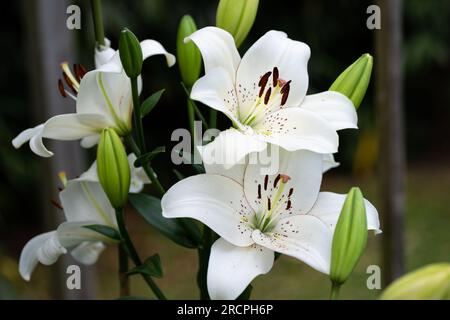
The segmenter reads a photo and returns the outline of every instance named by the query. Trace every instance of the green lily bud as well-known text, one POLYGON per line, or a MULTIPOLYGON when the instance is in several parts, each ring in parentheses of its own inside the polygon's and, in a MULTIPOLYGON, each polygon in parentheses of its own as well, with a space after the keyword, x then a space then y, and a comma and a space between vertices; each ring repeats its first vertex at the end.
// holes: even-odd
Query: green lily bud
POLYGON ((339 76, 330 87, 329 91, 336 91, 343 94, 349 98, 354 104, 355 108, 359 107, 364 97, 369 84, 372 71, 373 63, 373 57, 369 54, 364 54, 344 71, 339 76))
POLYGON ((130 169, 126 152, 123 144, 120 138, 113 128, 107 128, 102 131, 97 151, 97 168, 99 180, 109 200, 114 208, 123 208, 126 203, 130 185, 130 169))
POLYGON ((129 78, 136 78, 140 75, 142 67, 143 61, 143 56, 142 51, 139 40, 137 38, 129 29, 125 28, 121 32, 119 40, 119 53, 122 65, 125 71, 129 78))
POLYGON ((395 281, 385 289, 380 298, 384 300, 450 300, 450 263, 439 263, 437 264, 432 264, 421 268, 405 275, 395 281))
POLYGON ((193 42, 184 43, 184 39, 190 35, 197 30, 195 22, 190 15, 186 15, 182 17, 179 26, 177 36, 177 59, 183 83, 188 87, 191 87, 199 77, 201 69, 201 57, 200 52, 193 42))
POLYGON ((339 286, 345 282, 355 267, 365 248, 367 240, 367 225, 365 205, 363 196, 359 188, 353 186, 347 195, 334 231, 332 246, 330 273, 330 278, 333 283, 339 286))
POLYGON ((259 0, 220 0, 217 11, 216 18, 216 26, 225 30, 232 34, 234 38, 237 47, 240 46, 247 36, 255 20, 259 4, 259 0))

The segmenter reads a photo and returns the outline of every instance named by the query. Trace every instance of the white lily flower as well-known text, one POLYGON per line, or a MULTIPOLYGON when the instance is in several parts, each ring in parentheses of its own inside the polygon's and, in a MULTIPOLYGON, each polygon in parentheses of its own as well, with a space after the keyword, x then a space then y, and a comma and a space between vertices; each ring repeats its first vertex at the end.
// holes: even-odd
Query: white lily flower
MULTIPOLYGON (((321 154, 305 150, 290 152, 281 149, 279 174, 261 176, 261 166, 253 164, 245 165, 237 165, 228 170, 222 170, 223 166, 205 166, 206 173, 187 178, 174 185, 164 196, 162 200, 163 215, 168 218, 190 217, 199 220, 222 237, 212 245, 207 277, 208 291, 212 299, 235 299, 256 276, 267 273, 272 267, 274 260, 274 251, 297 258, 320 272, 329 274, 333 233, 346 195, 320 191, 324 159, 321 154)), ((379 222, 377 210, 366 200, 366 206, 368 229, 379 232, 379 222)))
MULTIPOLYGON (((104 225, 118 230, 114 209, 111 205, 98 180, 95 161, 91 168, 78 178, 68 181, 64 190, 60 192, 59 196, 66 220, 56 230, 41 234, 29 240, 22 250, 19 263, 19 273, 25 280, 29 281, 32 273, 39 262, 45 265, 50 265, 56 262, 61 254, 65 254, 71 249, 71 255, 79 262, 86 265, 91 265, 96 262, 101 252, 106 248, 105 244, 116 244, 116 241, 97 232, 83 227, 89 225, 104 225)), ((132 172, 132 179, 130 189, 131 193, 141 192, 144 184, 149 183, 148 177, 139 169, 134 168, 133 163, 136 157, 133 153, 128 157, 132 172)))
MULTIPOLYGON (((104 51, 95 51, 96 69, 80 76, 79 70, 75 69, 75 76, 70 70, 66 62, 62 64, 64 77, 70 88, 78 93, 76 97, 64 89, 60 83, 60 89, 64 95, 69 95, 76 100, 76 113, 57 115, 51 118, 44 123, 24 131, 11 141, 14 147, 18 148, 28 141, 32 151, 41 157, 50 157, 54 154, 46 148, 41 139, 45 138, 59 140, 76 140, 81 139, 81 146, 88 148, 98 144, 99 134, 106 127, 114 128, 121 135, 125 135, 131 132, 132 106, 132 98, 130 82, 121 65, 119 52, 107 47, 104 51)), ((141 44, 144 59, 154 55, 164 54, 168 65, 172 66, 175 62, 175 57, 167 52, 160 43, 154 40, 143 40, 141 44)), ((139 92, 142 86, 139 78, 139 92)))
POLYGON ((335 153, 338 147, 338 137, 336 130, 347 128, 357 128, 357 115, 352 101, 340 93, 328 91, 306 96, 308 81, 307 65, 310 55, 310 49, 306 44, 289 39, 285 33, 277 31, 269 31, 251 46, 241 59, 231 35, 224 30, 214 27, 206 27, 195 32, 184 40, 194 42, 202 53, 206 74, 194 84, 190 97, 224 113, 233 122, 234 128, 224 131, 211 143, 202 148, 202 157, 206 163, 224 164, 229 167, 241 161, 249 153, 262 151, 270 143, 276 144, 289 151, 304 149, 320 153, 335 153))

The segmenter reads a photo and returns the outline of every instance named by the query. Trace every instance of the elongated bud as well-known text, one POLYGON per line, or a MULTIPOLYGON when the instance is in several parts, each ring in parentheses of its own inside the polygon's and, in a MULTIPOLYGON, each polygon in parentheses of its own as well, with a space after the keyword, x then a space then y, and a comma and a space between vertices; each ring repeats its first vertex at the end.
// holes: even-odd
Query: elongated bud
POLYGON ((143 61, 143 56, 141 47, 139 41, 135 35, 128 29, 124 28, 121 32, 119 40, 119 52, 122 65, 126 73, 129 78, 136 78, 140 75, 142 67, 143 61))
POLYGON ((183 40, 197 30, 195 22, 190 15, 186 15, 182 17, 179 25, 177 37, 177 57, 179 68, 181 74, 182 80, 186 87, 191 87, 199 77, 201 69, 201 57, 200 53, 198 49, 193 42, 189 42, 185 43, 183 40))
POLYGON ((384 300, 450 300, 450 263, 439 263, 426 266, 405 275, 395 281, 385 289, 380 298, 384 300))
POLYGON ((254 23, 259 5, 259 0, 220 0, 217 11, 216 18, 216 26, 225 30, 232 34, 234 38, 237 47, 239 47, 245 39, 254 23))
POLYGON ((329 90, 332 91, 336 91, 343 94, 349 98, 354 104, 355 108, 359 107, 364 97, 370 81, 372 71, 373 63, 373 57, 369 54, 364 54, 344 71, 334 82, 331 86, 329 90))
POLYGON ((366 246, 367 238, 367 223, 365 205, 363 196, 359 188, 353 187, 348 193, 341 211, 333 236, 331 261, 330 276, 331 281, 336 285, 340 285, 344 283, 352 272, 363 252, 366 246))
POLYGON ((130 169, 126 152, 123 143, 113 128, 107 128, 102 131, 97 151, 97 169, 100 182, 109 200, 114 208, 123 208, 126 203, 130 185, 130 169))

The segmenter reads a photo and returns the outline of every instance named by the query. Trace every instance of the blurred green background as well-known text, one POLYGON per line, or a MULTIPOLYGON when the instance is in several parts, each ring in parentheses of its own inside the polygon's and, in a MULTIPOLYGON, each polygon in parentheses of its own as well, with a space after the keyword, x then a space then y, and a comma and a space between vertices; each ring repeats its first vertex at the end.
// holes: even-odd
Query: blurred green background
MULTIPOLYGON (((405 0, 404 5, 404 63, 402 67, 405 81, 404 96, 405 127, 407 148, 407 203, 405 232, 406 269, 411 270, 428 263, 450 260, 450 210, 447 202, 450 191, 450 156, 448 131, 450 118, 450 0, 405 0)), ((25 146, 19 150, 12 149, 11 140, 24 129, 36 125, 32 118, 29 72, 35 65, 27 57, 24 24, 30 13, 23 1, 10 1, 3 4, 4 14, 0 31, 3 47, 0 51, 0 175, 0 298, 23 298, 42 299, 55 297, 54 286, 49 285, 55 277, 56 268, 39 266, 29 284, 23 281, 17 273, 17 261, 23 245, 33 236, 45 231, 38 190, 51 179, 42 180, 41 164, 46 159, 39 159, 25 146)), ((309 66, 310 85, 308 93, 324 91, 343 70, 363 53, 374 53, 374 31, 366 29, 366 9, 373 1, 342 0, 326 1, 307 0, 293 1, 273 1, 261 0, 254 28, 241 48, 241 54, 266 31, 276 29, 286 31, 290 38, 306 42, 311 48, 312 54, 309 66)), ((184 14, 191 14, 199 27, 215 24, 216 0, 133 0, 123 1, 103 0, 105 31, 115 48, 120 29, 127 26, 141 39, 150 38, 160 41, 169 52, 175 53, 176 32, 179 20, 184 14)), ((359 185, 367 198, 376 204, 378 200, 377 180, 378 144, 372 84, 358 112, 360 131, 340 131, 341 144, 337 159, 343 165, 325 175, 323 190, 345 193, 352 185, 359 185)), ((195 251, 182 248, 159 235, 130 210, 129 216, 132 233, 143 256, 160 253, 166 276, 158 282, 170 298, 197 298, 196 281, 197 256, 195 251)), ((151 146, 165 145, 171 150, 170 135, 174 129, 187 126, 185 99, 177 67, 166 69, 162 57, 146 61, 143 75, 145 95, 165 87, 166 91, 159 105, 145 121, 147 139, 151 146)), ((254 284, 253 297, 263 299, 320 299, 328 297, 329 283, 327 278, 294 259, 282 256, 268 275, 258 277, 254 284)), ((370 236, 368 249, 350 280, 342 289, 342 298, 376 298, 380 291, 366 289, 366 266, 380 264, 381 236, 370 236)), ((118 295, 116 250, 109 248, 95 267, 94 287, 98 298, 114 298, 118 295)), ((72 2, 82 8, 82 29, 75 31, 77 60, 89 69, 93 67, 94 38, 88 0, 72 2)), ((164 185, 168 187, 176 181, 169 154, 156 159, 155 166, 164 185)), ((137 277, 133 282, 133 294, 142 296, 150 294, 137 277)), ((224 117, 219 117, 219 127, 226 128, 229 124, 224 117)), ((186 174, 194 173, 187 167, 176 168, 186 174)), ((88 158, 93 159, 93 150, 88 150, 88 158)), ((64 287, 64 281, 55 285, 64 287)))

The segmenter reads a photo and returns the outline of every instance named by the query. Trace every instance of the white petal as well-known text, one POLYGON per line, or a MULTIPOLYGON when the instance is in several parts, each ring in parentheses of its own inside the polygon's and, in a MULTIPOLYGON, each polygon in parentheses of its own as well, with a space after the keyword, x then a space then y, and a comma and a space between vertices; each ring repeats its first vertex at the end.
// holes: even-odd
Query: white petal
POLYGON ((42 139, 42 135, 44 128, 44 124, 41 124, 33 128, 27 129, 23 131, 15 138, 12 141, 13 146, 17 149, 21 147, 25 143, 29 140, 29 145, 31 150, 36 154, 43 157, 49 157, 53 156, 53 153, 47 149, 43 143, 42 139))
POLYGON ((253 243, 251 236, 252 231, 248 225, 248 216, 251 212, 249 207, 244 198, 242 186, 230 179, 219 175, 215 175, 199 174, 201 175, 192 176, 180 181, 170 188, 161 200, 162 212, 163 216, 167 218, 174 218, 187 217, 196 219, 202 222, 228 241, 239 246, 247 246, 253 243))
POLYGON ((302 261, 318 271, 325 273, 329 273, 331 255, 332 233, 331 229, 319 219, 310 215, 298 215, 286 218, 280 220, 272 233, 262 234, 259 230, 255 230, 252 236, 255 242, 274 251, 294 257, 302 261))
POLYGON ((99 182, 76 180, 70 180, 64 190, 59 194, 61 202, 67 221, 82 221, 87 220, 94 221, 98 224, 104 224, 112 227, 116 226, 115 212, 104 192, 99 182))
POLYGON ((329 153, 330 154, 323 154, 323 174, 331 169, 338 167, 341 164, 338 162, 336 162, 333 154, 329 153))
POLYGON ((235 165, 229 168, 227 168, 223 165, 219 164, 208 164, 204 163, 205 173, 210 174, 221 175, 226 177, 232 179, 241 185, 244 185, 244 174, 246 166, 246 163, 238 164, 235 165))
POLYGON ((95 52, 94 56, 95 64, 96 69, 107 63, 113 57, 115 53, 114 49, 110 48, 110 40, 106 38, 105 39, 105 45, 101 48, 99 49, 96 45, 95 48, 95 52))
POLYGON ((30 139, 29 146, 30 144, 30 149, 36 154, 43 157, 49 157, 53 156, 53 152, 49 151, 45 146, 42 140, 42 134, 34 136, 30 139))
MULTIPOLYGON (((330 192, 320 192, 317 201, 311 210, 308 214, 313 215, 317 217, 323 221, 328 225, 334 230, 340 214, 340 212, 344 203, 346 196, 345 194, 338 194, 330 192)), ((376 209, 369 201, 365 199, 365 203, 367 219, 368 230, 374 230, 375 234, 381 233, 379 220, 378 213, 376 209)))
POLYGON ((174 55, 167 52, 163 46, 158 42, 154 40, 148 39, 144 40, 140 43, 143 55, 143 59, 145 60, 149 57, 156 55, 161 55, 161 54, 165 56, 167 63, 168 66, 170 67, 174 65, 176 61, 176 59, 174 55))
POLYGON ((93 135, 92 135, 81 139, 80 144, 83 148, 90 148, 98 144, 100 136, 98 133, 93 135))
POLYGON ((119 132, 129 130, 131 127, 132 101, 130 80, 124 72, 115 73, 113 72, 101 72, 96 69, 85 74, 80 83, 80 87, 76 103, 76 109, 78 114, 94 114, 103 115, 106 120, 107 126, 117 128, 119 132))
POLYGON ((289 151, 304 149, 320 153, 333 153, 337 152, 339 142, 337 133, 329 124, 326 120, 310 111, 296 107, 279 110, 271 114, 253 128, 260 134, 261 139, 280 146, 289 151))
POLYGON ((52 264, 57 261, 58 257, 62 254, 66 253, 66 249, 60 245, 56 236, 56 231, 52 231, 37 236, 28 241, 21 253, 19 263, 19 272, 23 279, 29 281, 32 273, 38 262, 48 265, 52 264))
POLYGON ((352 101, 342 94, 332 91, 327 91, 321 93, 307 96, 300 107, 309 110, 325 118, 335 130, 339 130, 349 128, 357 128, 357 113, 352 101))
MULTIPOLYGON (((260 77, 268 72, 272 72, 274 67, 278 68, 280 79, 287 81, 292 80, 290 84, 290 92, 286 104, 288 106, 298 106, 304 100, 308 86, 308 78, 307 65, 310 55, 310 48, 305 44, 301 42, 289 39, 284 32, 274 31, 269 31, 251 46, 243 57, 237 72, 236 88, 243 88, 239 95, 241 117, 248 113, 259 94, 259 89, 258 84, 260 77)), ((270 86, 273 80, 270 80, 267 85, 270 86)))
POLYGON ((270 198, 272 210, 281 217, 296 214, 306 214, 315 203, 319 193, 322 179, 322 155, 320 154, 304 150, 289 152, 280 148, 272 157, 273 162, 271 165, 275 166, 274 174, 269 175, 265 175, 262 170, 263 166, 259 164, 249 164, 245 172, 244 183, 244 192, 249 203, 253 208, 257 212, 268 203, 268 198, 270 198), (290 178, 284 185, 278 175, 285 175, 290 178), (279 201, 276 202, 277 194, 282 190, 281 196, 279 201))
POLYGON ((259 141, 257 135, 245 134, 238 130, 233 128, 221 132, 216 139, 205 146, 198 148, 203 161, 206 165, 222 165, 227 169, 237 164, 245 164, 245 156, 253 152, 259 152, 265 149, 268 145, 263 141, 259 141))
POLYGON ((51 118, 45 122, 42 137, 58 140, 76 140, 96 134, 103 128, 107 127, 107 122, 104 116, 97 114, 62 114, 51 118))
POLYGON ((208 267, 207 280, 208 292, 212 300, 222 299, 229 300, 236 299, 251 282, 256 276, 267 273, 271 270, 274 260, 274 252, 258 245, 253 245, 246 247, 239 247, 235 246, 221 238, 212 245, 208 267))
POLYGON ((85 226, 97 224, 99 223, 96 221, 78 221, 76 222, 65 222, 60 225, 57 229, 57 236, 59 241, 64 247, 68 248, 73 247, 85 242, 96 242, 113 243, 118 242, 97 232, 93 230, 86 228, 85 226))
POLYGON ((191 99, 199 101, 208 106, 223 113, 234 122, 238 122, 237 117, 237 98, 232 80, 224 68, 220 67, 216 67, 208 72, 203 77, 196 81, 192 88, 191 95, 191 99))
POLYGON ((80 244, 71 251, 71 254, 75 260, 85 265, 93 265, 97 261, 100 254, 105 250, 106 246, 101 242, 89 242, 87 241, 80 244))
POLYGON ((225 69, 234 84, 236 71, 240 61, 240 57, 236 47, 232 36, 226 31, 216 27, 205 27, 195 32, 185 39, 185 42, 190 40, 194 42, 201 52, 205 68, 205 72, 206 74, 216 67, 221 67, 225 69))

